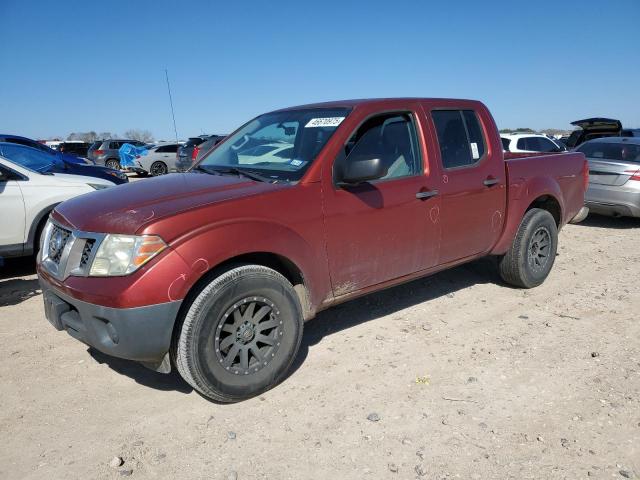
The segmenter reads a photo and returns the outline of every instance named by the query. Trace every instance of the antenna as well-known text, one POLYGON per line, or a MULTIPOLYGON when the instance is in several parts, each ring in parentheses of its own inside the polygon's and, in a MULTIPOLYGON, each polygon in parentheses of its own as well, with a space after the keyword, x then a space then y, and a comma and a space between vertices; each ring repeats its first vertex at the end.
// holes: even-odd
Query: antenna
POLYGON ((178 143, 178 137, 175 119, 174 109, 172 100, 172 96, 170 86, 168 74, 168 70, 166 68, 165 70, 165 74, 168 91, 169 95, 171 110, 173 122, 175 137, 176 143, 178 143))

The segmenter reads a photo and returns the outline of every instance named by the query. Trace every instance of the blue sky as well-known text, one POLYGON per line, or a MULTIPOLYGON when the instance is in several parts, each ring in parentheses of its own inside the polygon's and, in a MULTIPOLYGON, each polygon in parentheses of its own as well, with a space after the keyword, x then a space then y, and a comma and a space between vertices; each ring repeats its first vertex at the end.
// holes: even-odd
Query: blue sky
POLYGON ((255 115, 279 107, 326 100, 387 96, 462 97, 482 100, 490 107, 500 127, 569 128, 570 121, 589 116, 610 116, 621 119, 625 127, 640 127, 640 61, 638 45, 640 28, 640 0, 544 0, 517 2, 512 0, 396 1, 260 1, 210 2, 130 0, 124 1, 60 1, 0 0, 0 132, 43 138, 66 135, 73 131, 122 132, 130 128, 148 129, 159 139, 174 135, 163 69, 169 69, 179 137, 229 131, 255 115))

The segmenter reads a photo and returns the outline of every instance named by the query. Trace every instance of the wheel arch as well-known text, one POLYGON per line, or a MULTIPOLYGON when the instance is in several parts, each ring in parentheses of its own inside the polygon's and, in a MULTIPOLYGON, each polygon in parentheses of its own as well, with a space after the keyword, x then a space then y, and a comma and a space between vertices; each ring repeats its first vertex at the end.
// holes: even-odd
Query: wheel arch
POLYGON ((557 227, 560 228, 562 220, 562 208, 559 202, 556 197, 550 194, 545 194, 538 197, 532 201, 525 211, 525 213, 534 208, 537 208, 548 211, 554 218, 557 227))
POLYGON ((31 255, 37 250, 36 239, 39 232, 44 226, 49 215, 60 202, 59 202, 44 208, 35 215, 30 226, 24 250, 24 255, 31 255))
POLYGON ((557 181, 551 177, 535 177, 527 181, 514 183, 509 191, 507 205, 506 222, 501 236, 490 253, 494 255, 502 255, 509 249, 525 214, 533 208, 540 208, 550 212, 554 219, 559 230, 566 224, 565 213, 565 207, 563 203, 563 193, 557 181))
POLYGON ((187 312, 193 301, 202 289, 217 277, 232 269, 242 265, 260 265, 275 270, 286 278, 293 286, 302 308, 304 321, 314 318, 315 310, 311 305, 310 296, 303 272, 297 264, 283 255, 264 251, 257 251, 240 254, 222 261, 205 272, 200 277, 189 289, 183 300, 174 325, 172 335, 172 343, 177 341, 187 312))

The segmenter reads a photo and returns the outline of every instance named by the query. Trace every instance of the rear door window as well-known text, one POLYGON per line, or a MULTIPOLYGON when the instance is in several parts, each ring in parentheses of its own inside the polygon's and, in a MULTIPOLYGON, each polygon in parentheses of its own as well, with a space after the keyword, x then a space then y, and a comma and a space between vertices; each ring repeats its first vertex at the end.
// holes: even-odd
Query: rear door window
POLYGON ((433 110, 432 117, 437 133, 443 167, 446 169, 470 166, 478 163, 485 153, 486 145, 479 121, 475 112, 471 110, 433 110))
POLYGON ((176 153, 178 145, 166 145, 164 146, 158 147, 155 152, 162 153, 176 153))

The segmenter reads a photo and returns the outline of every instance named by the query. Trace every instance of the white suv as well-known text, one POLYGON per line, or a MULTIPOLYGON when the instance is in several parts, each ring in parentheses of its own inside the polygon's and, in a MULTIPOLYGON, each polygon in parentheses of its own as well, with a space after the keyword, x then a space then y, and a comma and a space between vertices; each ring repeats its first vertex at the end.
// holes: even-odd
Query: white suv
POLYGON ((51 210, 61 202, 79 195, 116 185, 110 181, 92 177, 54 173, 40 173, 0 157, 0 258, 7 257, 27 256, 37 252, 40 234, 51 210))
POLYGON ((501 134, 501 138, 503 146, 503 150, 510 152, 543 152, 548 153, 565 151, 565 148, 544 135, 538 134, 501 134))

